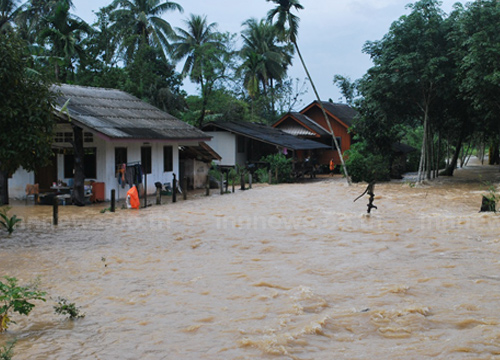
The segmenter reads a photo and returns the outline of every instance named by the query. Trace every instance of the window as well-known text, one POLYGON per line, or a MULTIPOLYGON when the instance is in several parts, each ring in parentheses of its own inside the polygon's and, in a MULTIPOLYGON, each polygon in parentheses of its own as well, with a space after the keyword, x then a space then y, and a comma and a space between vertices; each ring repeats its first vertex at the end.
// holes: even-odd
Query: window
POLYGON ((126 164, 127 162, 127 148, 123 147, 116 147, 115 150, 115 164, 116 170, 122 164, 126 164))
POLYGON ((60 143, 64 142, 64 133, 61 132, 57 132, 55 135, 54 140, 56 143, 60 143))
MULTIPOLYGON (((94 179, 96 178, 96 148, 84 148, 84 170, 85 178, 94 179)), ((74 155, 72 150, 68 149, 64 155, 64 178, 74 178, 74 155)))
POLYGON ((86 143, 92 143, 93 141, 93 134, 89 132, 84 132, 83 135, 83 142, 86 143))
MULTIPOLYGON (((336 137, 337 142, 339 147, 341 148, 339 149, 342 149, 341 138, 342 137, 336 137)), ((331 143, 332 141, 332 150, 337 150, 335 144, 332 137, 331 143)))
POLYGON ((63 140, 64 141, 62 142, 71 143, 73 139, 73 132, 66 132, 62 135, 64 136, 63 140))
MULTIPOLYGON (((54 137, 54 141, 57 143, 71 143, 73 140, 74 136, 73 132, 56 132, 55 136, 54 137)), ((83 132, 83 142, 86 143, 93 143, 93 134, 89 132, 83 132)))
POLYGON ((164 172, 168 172, 173 171, 173 147, 171 146, 164 146, 163 150, 164 162, 164 172))
POLYGON ((151 174, 152 164, 152 151, 151 147, 141 147, 141 160, 142 168, 145 174, 151 174))

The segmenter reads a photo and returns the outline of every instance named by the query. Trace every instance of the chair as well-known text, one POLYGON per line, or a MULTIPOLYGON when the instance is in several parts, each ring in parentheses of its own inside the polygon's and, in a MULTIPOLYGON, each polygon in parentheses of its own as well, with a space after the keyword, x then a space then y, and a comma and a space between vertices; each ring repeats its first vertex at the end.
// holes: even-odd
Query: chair
POLYGON ((33 196, 33 197, 35 204, 37 203, 39 192, 39 184, 27 184, 26 187, 25 191, 26 193, 26 206, 28 203, 28 198, 29 196, 33 196))

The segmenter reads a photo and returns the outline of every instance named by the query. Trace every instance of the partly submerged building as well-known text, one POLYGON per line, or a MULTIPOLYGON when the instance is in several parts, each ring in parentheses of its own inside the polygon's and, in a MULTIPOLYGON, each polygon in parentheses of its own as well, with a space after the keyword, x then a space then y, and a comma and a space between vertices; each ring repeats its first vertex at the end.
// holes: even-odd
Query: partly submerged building
POLYGON ((223 166, 234 166, 238 165, 243 166, 250 163, 255 163, 260 161, 262 157, 272 154, 282 153, 294 158, 298 151, 309 151, 317 149, 329 149, 329 146, 318 142, 306 139, 302 139, 270 126, 256 123, 230 121, 232 122, 213 122, 206 124, 202 130, 213 138, 210 144, 213 148, 222 158, 218 163, 223 166))
POLYGON ((337 165, 341 163, 331 135, 332 129, 342 153, 350 149, 352 142, 352 135, 349 131, 357 114, 356 110, 345 104, 332 103, 324 100, 322 103, 328 118, 327 122, 318 101, 314 101, 299 112, 290 112, 281 117, 273 126, 274 127, 292 135, 305 139, 310 139, 328 146, 326 149, 318 150, 312 153, 299 152, 297 157, 302 158, 309 156, 316 158, 317 162, 324 165, 329 164, 332 157, 337 165))
POLYGON ((53 184, 60 182, 68 184, 72 183, 74 167, 73 136, 73 125, 83 129, 85 179, 104 184, 104 198, 109 199, 110 190, 115 189, 118 197, 124 198, 130 184, 123 184, 117 172, 123 164, 130 166, 140 165, 144 173, 148 192, 155 192, 155 182, 165 183, 172 182, 174 173, 179 180, 185 175, 192 187, 201 186, 206 180, 206 175, 211 162, 220 158, 205 142, 210 141, 211 137, 202 131, 147 103, 125 92, 119 90, 67 85, 54 86, 53 90, 57 97, 54 112, 58 120, 54 136, 53 153, 49 166, 39 167, 34 173, 19 169, 9 180, 9 192, 11 197, 18 198, 24 197, 27 184, 39 184, 40 191, 49 191, 53 184))

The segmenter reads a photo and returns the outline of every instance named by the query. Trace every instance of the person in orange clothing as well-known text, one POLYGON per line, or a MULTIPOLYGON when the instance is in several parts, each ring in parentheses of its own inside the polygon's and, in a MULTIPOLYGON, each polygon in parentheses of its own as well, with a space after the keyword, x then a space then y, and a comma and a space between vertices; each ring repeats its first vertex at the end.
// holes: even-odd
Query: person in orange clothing
POLYGON ((140 205, 140 202, 137 189, 135 185, 127 191, 127 206, 128 208, 139 209, 140 205))
POLYGON ((330 171, 330 175, 333 176, 334 171, 335 167, 334 159, 333 158, 330 160, 329 167, 330 171))

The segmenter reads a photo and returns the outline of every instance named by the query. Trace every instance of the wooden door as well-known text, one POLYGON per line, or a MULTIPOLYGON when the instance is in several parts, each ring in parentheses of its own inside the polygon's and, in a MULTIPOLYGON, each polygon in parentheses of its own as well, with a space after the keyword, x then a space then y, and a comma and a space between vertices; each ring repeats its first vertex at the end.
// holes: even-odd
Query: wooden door
POLYGON ((40 191, 41 192, 49 190, 53 183, 57 181, 57 158, 55 154, 53 154, 48 165, 43 167, 38 167, 35 171, 35 183, 38 183, 40 191))

